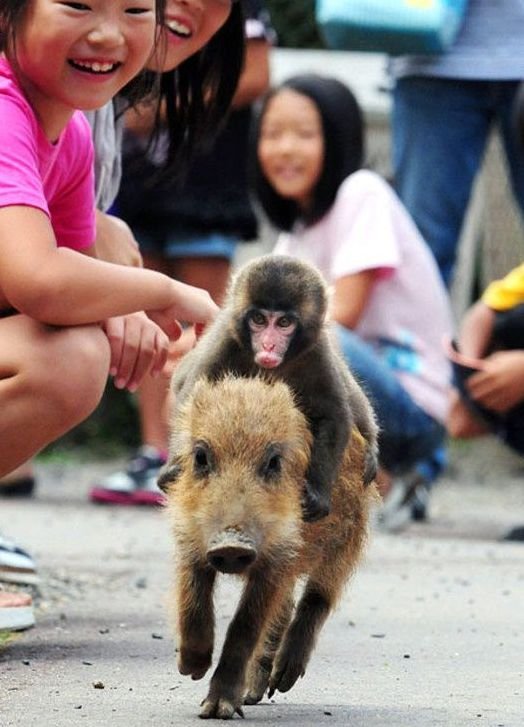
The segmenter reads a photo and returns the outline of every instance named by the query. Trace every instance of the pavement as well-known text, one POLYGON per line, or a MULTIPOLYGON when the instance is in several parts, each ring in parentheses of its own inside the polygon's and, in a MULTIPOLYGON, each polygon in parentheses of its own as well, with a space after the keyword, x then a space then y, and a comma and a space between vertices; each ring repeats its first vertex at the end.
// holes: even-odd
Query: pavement
MULTIPOLYGON (((372 533, 367 554, 339 607, 326 624, 306 674, 291 691, 245 709, 246 722, 261 726, 442 727, 523 727, 524 718, 524 545, 499 541, 511 526, 524 523, 524 464, 489 440, 453 447, 451 468, 433 493, 430 522, 411 525, 402 535, 372 533)), ((27 501, 0 500, 1 531, 32 551, 43 580, 36 594, 37 626, 0 646, 0 726, 7 727, 146 726, 185 726, 202 724, 196 715, 210 675, 196 683, 178 674, 167 606, 170 583, 171 541, 163 510, 92 505, 86 499, 90 485, 119 462, 73 462, 38 464, 39 486, 35 497, 27 501)), ((224 577, 216 599, 219 644, 233 612, 238 586, 224 577)))

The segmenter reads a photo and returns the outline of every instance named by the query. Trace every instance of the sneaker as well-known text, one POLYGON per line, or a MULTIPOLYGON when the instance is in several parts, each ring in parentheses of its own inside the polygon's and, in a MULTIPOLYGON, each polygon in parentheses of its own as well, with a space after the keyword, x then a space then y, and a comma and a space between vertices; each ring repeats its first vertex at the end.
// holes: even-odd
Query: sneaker
POLYGON ((0 482, 0 497, 9 498, 28 498, 33 496, 36 484, 34 476, 25 476, 23 477, 18 477, 11 480, 0 482))
POLYGON ((420 475, 416 474, 409 479, 395 478, 385 499, 383 507, 378 516, 378 528, 386 532, 399 532, 404 529, 413 521, 423 521, 427 519, 427 511, 430 490, 428 484, 420 475))
POLYGON ((508 542, 524 542, 524 526, 516 526, 503 536, 502 540, 508 542))
POLYGON ((24 550, 11 541, 0 536, 0 581, 11 583, 26 584, 32 585, 36 584, 40 581, 33 558, 24 550))
POLYGON ((20 466, 10 473, 0 479, 0 497, 9 498, 30 498, 34 493, 36 483, 32 465, 32 461, 28 461, 20 466))
POLYGON ((31 627, 35 624, 35 619, 31 597, 27 594, 9 592, 0 590, 0 631, 19 631, 27 629, 31 627))
POLYGON ((161 467, 165 464, 166 458, 154 447, 144 444, 130 460, 125 471, 116 472, 110 475, 98 486, 93 487, 89 494, 90 500, 97 503, 127 505, 165 505, 165 496, 158 487, 157 480, 161 467))

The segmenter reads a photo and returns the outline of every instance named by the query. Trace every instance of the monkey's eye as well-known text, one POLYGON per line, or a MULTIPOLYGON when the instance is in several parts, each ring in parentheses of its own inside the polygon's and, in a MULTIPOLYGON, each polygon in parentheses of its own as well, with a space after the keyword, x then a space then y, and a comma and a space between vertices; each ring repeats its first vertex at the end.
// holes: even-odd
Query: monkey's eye
POLYGON ((214 466, 214 461, 211 449, 207 443, 203 442, 197 442, 194 447, 193 452, 193 463, 195 475, 198 477, 204 477, 210 474, 214 466))
POLYGON ((278 445, 272 444, 268 448, 263 459, 259 472, 260 476, 267 481, 275 480, 280 476, 282 469, 282 462, 283 458, 281 449, 278 445))
POLYGON ((261 311, 257 310, 251 311, 249 316, 250 320, 254 325, 259 326, 265 326, 267 322, 266 317, 261 311))
POLYGON ((291 327, 295 324, 295 320, 293 316, 287 315, 283 315, 278 319, 278 323, 277 323, 280 328, 287 328, 291 327))

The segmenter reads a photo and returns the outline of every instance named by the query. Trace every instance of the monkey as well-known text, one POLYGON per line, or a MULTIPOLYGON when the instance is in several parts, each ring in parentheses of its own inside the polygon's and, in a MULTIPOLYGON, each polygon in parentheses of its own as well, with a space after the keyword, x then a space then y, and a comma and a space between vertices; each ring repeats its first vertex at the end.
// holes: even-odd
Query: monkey
MULTIPOLYGON (((227 372, 246 377, 256 376, 262 371, 269 380, 283 380, 290 386, 313 434, 313 445, 310 464, 304 486, 303 511, 305 521, 312 522, 329 514, 331 486, 337 474, 350 431, 355 424, 367 443, 364 478, 367 485, 376 477, 378 456, 378 429, 372 408, 362 389, 350 372, 332 337, 327 319, 328 298, 326 285, 319 271, 311 265, 289 256, 281 255, 266 255, 247 263, 234 277, 228 290, 224 307, 194 348, 182 360, 175 370, 172 383, 176 407, 184 402, 197 380, 203 376, 215 381, 227 372)), ((176 437, 172 442, 171 450, 176 454, 176 437)))
POLYGON ((333 506, 329 517, 309 525, 302 520, 301 488, 308 467, 313 437, 289 387, 281 381, 268 382, 265 377, 241 378, 228 375, 215 382, 200 378, 172 421, 180 446, 176 472, 164 473, 167 497, 166 515, 174 537, 175 579, 171 608, 176 634, 179 672, 200 680, 211 666, 214 642, 213 594, 217 576, 223 573, 240 577, 244 583, 238 606, 227 631, 222 651, 201 708, 200 717, 229 719, 242 712, 242 706, 259 702, 266 693, 287 692, 304 673, 321 629, 360 560, 367 537, 369 509, 378 496, 374 485, 365 487, 362 478, 365 443, 358 429, 348 438, 333 489, 333 506), (297 584, 303 583, 302 593, 297 593, 297 584))

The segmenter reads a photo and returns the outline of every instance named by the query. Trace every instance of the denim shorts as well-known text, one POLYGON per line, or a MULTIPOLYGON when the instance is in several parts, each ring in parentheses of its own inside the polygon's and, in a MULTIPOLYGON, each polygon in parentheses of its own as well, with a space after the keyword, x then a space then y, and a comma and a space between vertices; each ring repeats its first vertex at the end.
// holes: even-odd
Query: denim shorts
POLYGON ((185 235, 157 230, 146 229, 135 226, 133 232, 138 242, 142 254, 159 255, 169 259, 193 257, 218 257, 232 261, 238 241, 236 237, 219 233, 205 233, 190 235, 185 235))
POLYGON ((351 371, 368 396, 376 414, 379 426, 379 458, 381 466, 391 473, 400 475, 409 471, 422 461, 433 459, 436 450, 440 449, 445 441, 446 433, 445 427, 419 406, 412 398, 393 371, 377 354, 371 346, 364 341, 355 333, 338 324, 334 324, 334 329, 342 355, 351 371))

